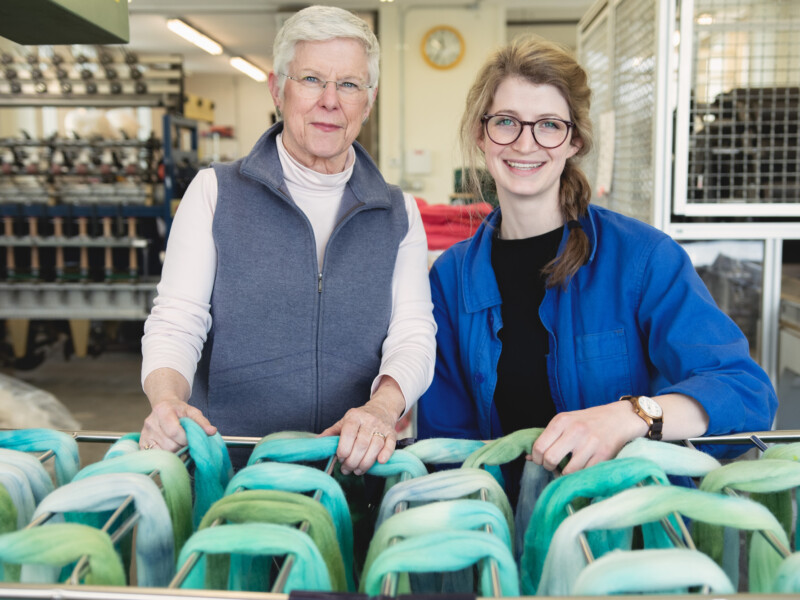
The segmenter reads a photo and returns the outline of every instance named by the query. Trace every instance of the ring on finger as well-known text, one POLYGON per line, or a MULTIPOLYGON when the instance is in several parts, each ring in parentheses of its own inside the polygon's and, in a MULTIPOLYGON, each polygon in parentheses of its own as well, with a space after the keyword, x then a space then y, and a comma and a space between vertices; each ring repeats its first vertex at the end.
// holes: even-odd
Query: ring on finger
POLYGON ((377 430, 372 432, 372 436, 378 436, 384 439, 384 440, 386 439, 386 435, 377 430))
POLYGON ((156 445, 156 443, 152 441, 150 442, 144 446, 144 450, 148 450, 154 448, 156 445))

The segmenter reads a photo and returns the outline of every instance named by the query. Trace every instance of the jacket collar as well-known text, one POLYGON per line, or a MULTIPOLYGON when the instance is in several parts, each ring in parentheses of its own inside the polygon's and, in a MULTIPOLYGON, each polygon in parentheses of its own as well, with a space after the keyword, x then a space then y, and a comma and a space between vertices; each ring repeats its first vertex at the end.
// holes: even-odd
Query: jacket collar
MULTIPOLYGON (((240 164, 240 174, 278 190, 286 188, 277 150, 276 137, 283 129, 283 122, 278 122, 264 133, 247 156, 243 158, 240 164)), ((360 203, 376 208, 390 207, 389 188, 372 159, 360 144, 354 141, 355 159, 353 173, 348 183, 348 187, 360 203)))
MULTIPOLYGON (((480 311, 503 303, 491 265, 491 251, 494 234, 501 221, 501 211, 498 206, 484 220, 468 243, 462 267, 463 294, 466 311, 471 313, 480 311)), ((589 240, 591 250, 587 264, 593 263, 597 247, 596 225, 597 215, 595 207, 590 205, 586 214, 578 219, 589 240)), ((566 244, 567 235, 563 235, 558 251, 558 256, 562 253, 566 244)), ((564 228, 565 234, 567 227, 565 223, 564 228)))

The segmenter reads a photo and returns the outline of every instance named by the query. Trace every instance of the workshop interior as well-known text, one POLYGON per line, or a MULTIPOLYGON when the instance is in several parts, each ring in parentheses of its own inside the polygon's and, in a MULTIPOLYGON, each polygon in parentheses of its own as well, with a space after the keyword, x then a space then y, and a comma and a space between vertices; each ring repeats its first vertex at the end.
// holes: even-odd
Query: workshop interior
POLYGON ((0 598, 143 600, 162 598, 312 598, 409 595, 518 596, 661 595, 757 598, 800 594, 800 535, 796 491, 800 481, 800 161, 800 0, 344 0, 326 3, 350 10, 366 21, 382 45, 380 85, 375 105, 358 138, 386 179, 416 197, 428 239, 429 266, 451 245, 469 237, 497 200, 489 186, 480 205, 465 187, 456 146, 459 120, 469 86, 488 53, 519 35, 534 34, 570 47, 590 77, 595 144, 580 164, 592 186, 592 203, 648 223, 681 243, 717 305, 736 323, 777 392, 779 408, 771 430, 691 439, 682 444, 636 440, 615 460, 652 462, 597 474, 608 488, 596 496, 528 463, 517 500, 506 498, 502 466, 523 456, 534 439, 524 430, 497 440, 417 440, 412 410, 391 460, 364 478, 339 473, 330 439, 294 432, 262 438, 228 438, 221 444, 186 424, 189 445, 177 453, 139 451, 138 433, 150 409, 140 381, 142 330, 153 304, 173 219, 188 185, 202 168, 244 157, 279 115, 267 89, 273 38, 287 18, 309 4, 266 0, 4 0, 0 5, 0 534, 0 598), (228 447, 252 450, 248 467, 231 476, 228 447), (712 458, 732 443, 747 451, 734 460, 712 458), (203 38, 193 43, 175 33, 187 29, 203 38), (454 51, 431 53, 431 40, 454 51), (672 485, 673 477, 690 478, 690 486, 672 485))

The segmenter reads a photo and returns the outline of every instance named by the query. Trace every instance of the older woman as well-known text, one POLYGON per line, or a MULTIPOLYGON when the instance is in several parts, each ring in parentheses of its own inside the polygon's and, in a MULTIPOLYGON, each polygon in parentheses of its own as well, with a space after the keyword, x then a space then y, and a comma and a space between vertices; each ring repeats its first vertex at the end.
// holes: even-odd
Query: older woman
POLYGON ((362 20, 342 9, 312 5, 287 20, 274 42, 274 71, 269 74, 269 88, 282 120, 263 135, 247 157, 230 164, 217 164, 199 173, 185 194, 173 224, 157 298, 143 335, 143 387, 153 408, 142 429, 141 446, 173 450, 186 442, 178 418, 188 415, 210 434, 218 428, 223 435, 260 436, 281 430, 300 430, 341 436, 337 452, 344 472, 364 473, 376 460, 386 462, 396 447, 396 423, 431 382, 435 354, 435 332, 427 273, 427 244, 414 198, 387 184, 372 161, 355 140, 377 94, 379 50, 377 39, 362 20))

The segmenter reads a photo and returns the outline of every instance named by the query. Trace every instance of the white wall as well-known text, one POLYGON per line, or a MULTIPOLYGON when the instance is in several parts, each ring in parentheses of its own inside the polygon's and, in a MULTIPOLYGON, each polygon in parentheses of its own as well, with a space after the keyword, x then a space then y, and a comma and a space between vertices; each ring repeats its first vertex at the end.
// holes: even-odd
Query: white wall
POLYGON ((458 125, 462 113, 467 92, 477 71, 490 51, 505 42, 505 8, 485 1, 481 6, 437 8, 435 4, 404 8, 397 3, 381 5, 379 19, 383 59, 379 95, 381 121, 380 126, 380 167, 387 180, 398 185, 431 203, 447 203, 453 190, 453 172, 460 164, 457 145, 458 125), (427 65, 420 52, 421 40, 428 29, 441 24, 449 25, 459 30, 466 41, 466 50, 463 60, 450 70, 436 70, 427 65), (420 149, 429 151, 431 159, 431 173, 427 175, 409 175, 403 172, 406 152, 420 149))

